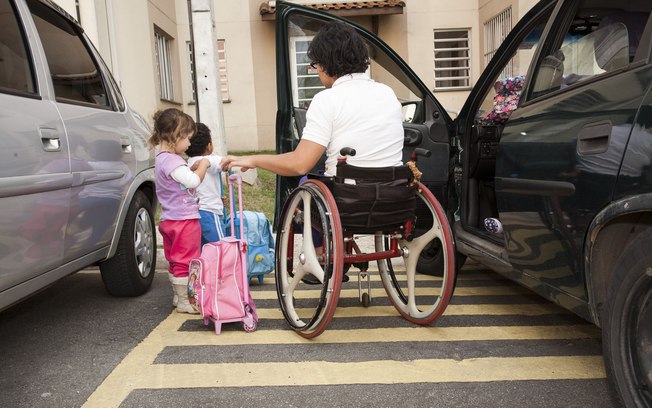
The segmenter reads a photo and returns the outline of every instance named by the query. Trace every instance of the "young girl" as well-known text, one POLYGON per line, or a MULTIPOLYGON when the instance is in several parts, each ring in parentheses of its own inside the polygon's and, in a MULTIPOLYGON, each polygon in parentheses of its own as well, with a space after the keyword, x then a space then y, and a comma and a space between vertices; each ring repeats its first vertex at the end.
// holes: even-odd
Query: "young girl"
POLYGON ((198 204, 194 189, 201 183, 210 165, 208 160, 202 159, 189 168, 181 155, 190 147, 190 139, 196 131, 195 121, 189 116, 177 109, 172 108, 156 112, 154 116, 154 131, 149 140, 150 145, 160 147, 155 163, 156 185, 156 192, 162 208, 160 218, 159 229, 163 238, 165 256, 169 263, 169 276, 174 293, 173 302, 178 313, 197 313, 188 302, 187 288, 190 260, 200 255, 200 246, 201 232, 199 220, 198 204))

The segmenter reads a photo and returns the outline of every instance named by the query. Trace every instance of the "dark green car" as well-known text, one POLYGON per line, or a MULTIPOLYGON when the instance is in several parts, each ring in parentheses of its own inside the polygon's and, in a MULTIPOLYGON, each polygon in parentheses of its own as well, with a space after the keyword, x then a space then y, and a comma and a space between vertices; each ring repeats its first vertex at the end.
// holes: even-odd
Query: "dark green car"
MULTIPOLYGON (((419 162, 424 181, 449 213, 459 258, 471 258, 535 291, 602 328, 604 354, 609 377, 626 406, 652 407, 652 62, 652 3, 648 0, 540 0, 515 26, 478 80, 459 115, 453 120, 428 88, 394 51, 371 33, 354 24, 371 47, 371 77, 392 87, 404 106, 406 115, 404 159, 417 147, 431 150, 432 156, 419 162)), ((276 131, 278 153, 291 151, 298 143, 312 96, 321 89, 319 80, 311 73, 305 50, 317 30, 334 16, 292 4, 277 1, 277 67, 278 109, 276 131)), ((420 260, 418 271, 433 274, 439 265, 439 246, 435 243, 420 260)), ((278 178, 277 210, 297 183, 295 178, 278 178)))

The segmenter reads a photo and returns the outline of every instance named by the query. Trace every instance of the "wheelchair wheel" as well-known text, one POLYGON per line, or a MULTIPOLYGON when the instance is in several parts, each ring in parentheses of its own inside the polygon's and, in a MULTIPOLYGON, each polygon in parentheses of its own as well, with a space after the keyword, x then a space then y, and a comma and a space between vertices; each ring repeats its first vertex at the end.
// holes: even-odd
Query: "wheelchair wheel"
POLYGON ((276 242, 276 268, 275 272, 277 293, 281 309, 286 320, 295 331, 305 338, 315 337, 322 333, 330 323, 338 302, 342 282, 344 249, 343 236, 339 215, 332 194, 322 182, 315 180, 307 180, 293 191, 288 198, 281 213, 276 242), (322 252, 315 248, 315 239, 323 241, 322 252), (307 284, 308 280, 318 284, 307 284))
MULTIPOLYGON (((383 285, 392 303, 402 316, 409 321, 422 325, 431 323, 443 313, 449 302, 454 289, 455 279, 455 251, 452 233, 444 210, 431 192, 424 186, 420 184, 420 190, 417 194, 417 213, 414 238, 410 241, 399 240, 399 247, 405 250, 405 271, 398 271, 391 267, 389 260, 378 260, 378 266, 383 285), (420 278, 417 282, 417 265, 422 252, 433 245, 433 241, 441 248, 442 260, 441 266, 442 270, 432 276, 419 274, 420 278)), ((375 239, 375 246, 377 251, 382 251, 386 246, 382 236, 377 235, 375 239)))

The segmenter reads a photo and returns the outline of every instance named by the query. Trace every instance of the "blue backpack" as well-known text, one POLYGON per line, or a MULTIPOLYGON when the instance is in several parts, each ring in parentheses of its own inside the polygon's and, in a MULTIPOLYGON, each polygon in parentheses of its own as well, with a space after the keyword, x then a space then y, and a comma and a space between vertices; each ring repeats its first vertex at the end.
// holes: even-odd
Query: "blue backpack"
MULTIPOLYGON (((263 283, 263 275, 274 271, 274 252, 275 244, 272 235, 270 222, 264 213, 252 211, 243 211, 245 241, 247 242, 247 269, 250 282, 253 276, 258 276, 259 283, 263 283)), ((235 223, 236 237, 240 239, 239 217, 235 217, 235 223)), ((230 236, 230 219, 226 219, 226 234, 230 236)))

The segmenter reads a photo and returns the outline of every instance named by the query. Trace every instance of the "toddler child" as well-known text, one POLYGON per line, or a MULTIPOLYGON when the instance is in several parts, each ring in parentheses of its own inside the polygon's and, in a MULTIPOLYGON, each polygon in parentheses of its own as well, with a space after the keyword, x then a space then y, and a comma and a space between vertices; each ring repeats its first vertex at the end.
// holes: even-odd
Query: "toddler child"
POLYGON ((211 163, 207 160, 200 160, 189 168, 182 155, 190 145, 190 139, 197 129, 193 118, 177 109, 171 108, 154 113, 154 131, 148 142, 153 146, 160 146, 155 162, 156 193, 161 206, 159 229, 163 238, 164 254, 169 263, 169 276, 173 290, 173 304, 179 313, 197 313, 188 302, 187 288, 190 260, 200 255, 200 228, 198 206, 195 189, 202 181, 211 163))
POLYGON ((223 226, 224 222, 222 174, 220 164, 222 158, 217 155, 213 155, 213 148, 210 129, 204 123, 197 123, 197 131, 193 137, 192 142, 186 153, 189 157, 188 164, 191 165, 203 159, 209 160, 211 165, 207 172, 203 181, 196 190, 197 195, 199 199, 199 209, 201 229, 201 245, 210 242, 216 242, 224 237, 224 233, 223 226))

